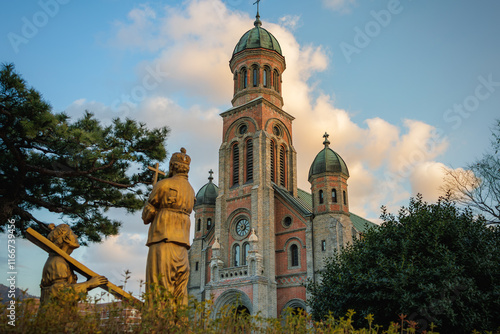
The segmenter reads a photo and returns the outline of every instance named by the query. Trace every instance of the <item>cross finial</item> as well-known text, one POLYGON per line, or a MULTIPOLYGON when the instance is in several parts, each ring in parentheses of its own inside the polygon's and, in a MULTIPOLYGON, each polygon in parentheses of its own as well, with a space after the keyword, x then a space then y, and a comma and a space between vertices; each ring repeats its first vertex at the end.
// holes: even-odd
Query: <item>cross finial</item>
POLYGON ((258 27, 256 26, 261 26, 262 24, 261 20, 260 22, 259 5, 261 0, 257 0, 252 4, 257 4, 257 8, 256 21, 254 23, 255 26, 258 27))
POLYGON ((215 173, 211 170, 213 169, 210 169, 209 174, 210 174, 209 179, 208 177, 210 184, 212 182, 213 178, 212 174, 215 173))
POLYGON ((323 143, 326 146, 324 147, 329 147, 327 146, 331 143, 330 142, 328 139, 329 135, 326 131, 325 134, 323 136, 325 139, 323 143))
POLYGON ((149 169, 154 172, 155 172, 153 179, 152 185, 154 186, 157 182, 158 176, 158 174, 165 175, 165 172, 159 170, 159 165, 158 161, 155 165, 155 167, 148 166, 148 170, 149 169))
POLYGON ((259 16, 259 5, 261 0, 257 0, 253 3, 254 5, 257 4, 257 16, 259 16))

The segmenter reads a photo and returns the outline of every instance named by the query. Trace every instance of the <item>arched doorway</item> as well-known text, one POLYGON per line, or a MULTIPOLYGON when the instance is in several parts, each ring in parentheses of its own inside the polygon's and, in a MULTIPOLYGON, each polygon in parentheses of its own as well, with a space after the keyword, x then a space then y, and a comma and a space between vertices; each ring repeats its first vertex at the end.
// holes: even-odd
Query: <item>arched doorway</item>
POLYGON ((300 299, 296 298, 297 299, 292 299, 287 302, 284 306, 281 311, 281 316, 286 316, 287 314, 287 310, 291 309, 291 315, 297 315, 306 312, 306 305, 304 301, 300 299))
POLYGON ((239 290, 235 289, 229 289, 221 294, 216 300, 214 304, 214 312, 211 313, 215 317, 222 312, 226 312, 230 310, 231 307, 235 307, 236 312, 244 314, 253 315, 252 302, 248 296, 243 292, 239 290))

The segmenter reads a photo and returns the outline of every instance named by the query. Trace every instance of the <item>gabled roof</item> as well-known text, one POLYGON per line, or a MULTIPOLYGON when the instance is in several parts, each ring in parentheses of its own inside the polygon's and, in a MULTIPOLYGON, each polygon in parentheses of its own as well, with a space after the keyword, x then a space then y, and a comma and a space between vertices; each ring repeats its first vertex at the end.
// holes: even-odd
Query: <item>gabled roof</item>
POLYGON ((362 233, 367 231, 368 229, 373 227, 378 226, 378 225, 351 212, 350 213, 350 217, 354 227, 357 231, 362 233))
POLYGON ((298 189, 298 199, 308 210, 312 212, 313 210, 312 195, 305 191, 301 189, 298 189))
MULTIPOLYGON (((293 197, 290 193, 283 188, 273 185, 274 189, 280 193, 286 199, 291 199, 297 203, 302 207, 311 215, 313 210, 312 199, 312 195, 309 193, 301 189, 298 189, 298 198, 293 197)), ((353 225, 355 229, 359 232, 364 232, 370 228, 378 225, 374 224, 374 223, 351 212, 350 213, 350 218, 353 225)))
POLYGON ((279 186, 273 183, 273 187, 275 191, 279 194, 303 216, 308 217, 312 215, 312 208, 307 207, 307 204, 302 202, 299 198, 296 198, 289 193, 286 189, 279 186))

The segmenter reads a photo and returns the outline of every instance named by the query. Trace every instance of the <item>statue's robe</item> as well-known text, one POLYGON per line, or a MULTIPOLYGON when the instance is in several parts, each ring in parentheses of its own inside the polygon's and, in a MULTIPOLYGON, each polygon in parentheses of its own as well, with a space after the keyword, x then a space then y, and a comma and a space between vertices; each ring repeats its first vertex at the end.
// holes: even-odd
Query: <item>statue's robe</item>
POLYGON ((148 202, 143 211, 142 217, 145 224, 151 224, 148 235, 147 245, 149 249, 146 268, 146 285, 148 292, 152 283, 165 287, 174 297, 180 298, 183 303, 187 304, 188 297, 187 290, 187 285, 189 277, 189 264, 188 257, 190 226, 190 214, 193 209, 195 201, 195 193, 187 178, 187 174, 177 174, 171 177, 161 180, 154 187, 149 197, 148 202))
POLYGON ((41 284, 40 283, 41 291, 41 297, 40 302, 43 306, 51 297, 57 297, 58 294, 65 290, 76 293, 75 297, 81 293, 87 293, 87 287, 80 285, 76 285, 77 281, 77 277, 65 259, 58 255, 54 254, 50 254, 43 268, 41 284))

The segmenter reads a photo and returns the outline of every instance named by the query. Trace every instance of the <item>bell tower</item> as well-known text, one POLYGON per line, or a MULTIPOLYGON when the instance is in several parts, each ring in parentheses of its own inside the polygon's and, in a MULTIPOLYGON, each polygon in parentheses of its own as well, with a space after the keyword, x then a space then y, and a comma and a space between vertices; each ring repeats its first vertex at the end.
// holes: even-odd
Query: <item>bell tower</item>
MULTIPOLYGON (((334 256, 334 250, 338 251, 345 245, 352 240, 352 230, 353 226, 350 217, 347 181, 349 177, 349 172, 346 164, 342 157, 330 148, 329 134, 325 133, 323 143, 324 147, 316 156, 310 168, 308 180, 311 184, 312 202, 313 213, 315 216, 312 231, 316 238, 312 240, 314 253, 313 258, 313 265, 316 270, 324 268, 324 262, 325 258, 334 256)), ((316 271, 312 275, 317 276, 316 271)))
MULTIPOLYGON (((260 311, 263 316, 276 316, 277 293, 275 253, 275 186, 292 195, 297 195, 296 162, 296 152, 292 143, 292 122, 295 118, 283 110, 282 85, 282 75, 286 68, 285 59, 278 41, 272 34, 262 27, 258 11, 253 28, 245 33, 236 45, 229 63, 234 81, 234 94, 232 100, 232 108, 222 113, 223 124, 222 143, 219 150, 219 191, 216 203, 214 236, 217 247, 210 263, 211 277, 207 283, 205 295, 225 293, 236 288, 244 295, 237 296, 240 301, 248 300, 248 305, 243 304, 252 315, 260 311)), ((227 297, 217 299, 227 301, 227 297)), ((215 304, 216 309, 221 305, 215 304)))

